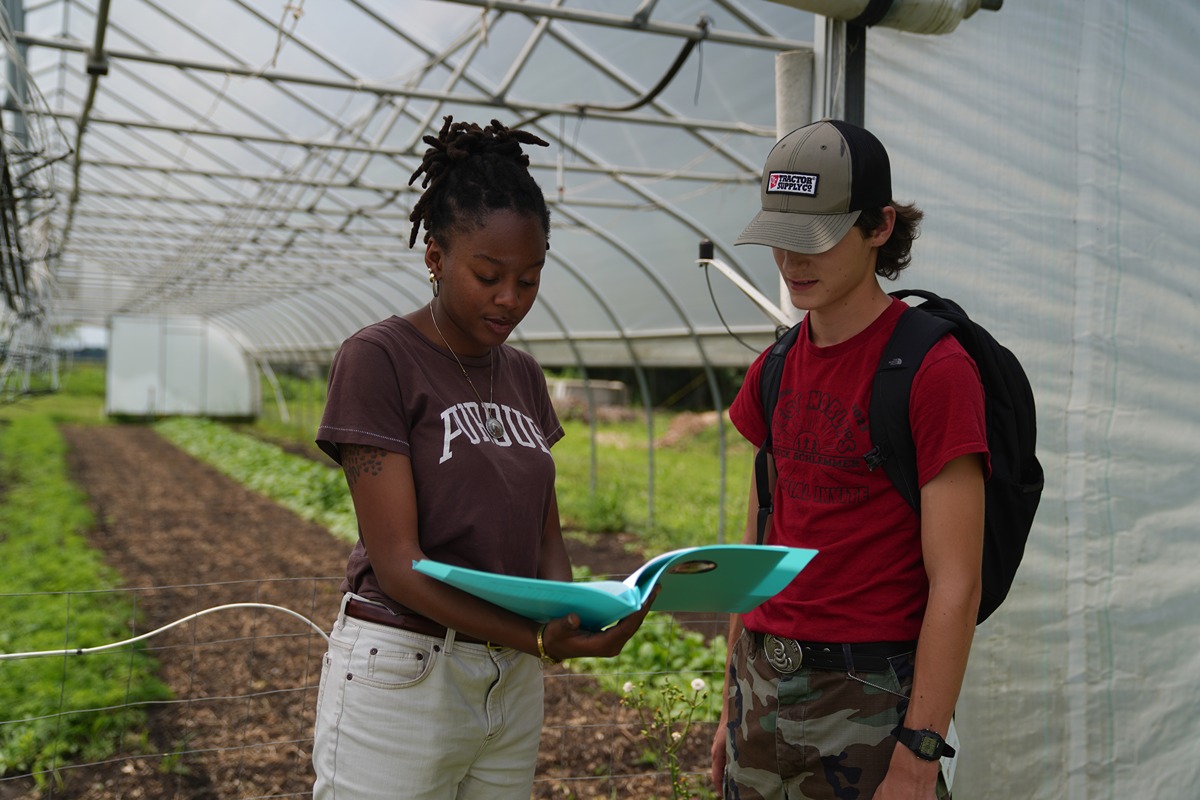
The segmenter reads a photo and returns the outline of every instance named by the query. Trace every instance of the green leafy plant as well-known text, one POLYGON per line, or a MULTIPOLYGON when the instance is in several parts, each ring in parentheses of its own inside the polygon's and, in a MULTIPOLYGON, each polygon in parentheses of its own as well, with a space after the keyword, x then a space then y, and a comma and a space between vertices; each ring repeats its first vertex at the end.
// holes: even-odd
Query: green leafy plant
MULTIPOLYGON (((683 629, 669 613, 652 612, 616 658, 578 658, 565 661, 564 666, 573 672, 592 676, 600 690, 616 694, 623 704, 638 710, 643 740, 646 744, 644 761, 670 773, 674 798, 711 797, 706 787, 693 787, 691 776, 683 772, 680 757, 690 727, 696 722, 714 722, 720 718, 721 691, 712 692, 706 687, 723 685, 726 656, 726 638, 718 636, 709 641, 699 632, 683 629)), ((587 570, 576 570, 576 580, 587 577, 587 570)))
MULTIPOLYGON (((573 672, 593 675, 602 690, 620 694, 629 680, 644 681, 643 692, 657 704, 674 706, 669 710, 674 715, 687 709, 674 697, 698 679, 711 683, 723 681, 727 649, 725 638, 720 636, 708 640, 699 632, 682 628, 668 613, 652 612, 616 658, 577 658, 563 663, 573 672), (670 693, 663 691, 669 687, 674 687, 670 693)), ((709 694, 693 712, 699 721, 716 721, 720 715, 720 696, 709 694)))
POLYGON ((155 430, 193 456, 210 464, 243 485, 274 500, 300 516, 323 525, 340 537, 352 541, 357 538, 357 523, 350 495, 341 471, 289 453, 277 445, 262 441, 250 435, 238 433, 221 424, 205 419, 176 417, 155 423, 155 430))
POLYGON ((163 754, 159 767, 159 771, 164 774, 178 775, 183 776, 191 773, 185 761, 185 756, 191 748, 191 743, 195 736, 195 732, 189 732, 182 737, 171 752, 163 754))
POLYGON ((650 687, 645 683, 629 681, 622 686, 621 704, 636 710, 641 725, 640 734, 648 745, 647 756, 656 766, 666 768, 670 776, 672 796, 676 800, 686 800, 697 796, 692 777, 683 771, 680 754, 698 712, 707 705, 709 694, 707 682, 701 678, 694 678, 686 689, 660 675, 656 686, 650 687))

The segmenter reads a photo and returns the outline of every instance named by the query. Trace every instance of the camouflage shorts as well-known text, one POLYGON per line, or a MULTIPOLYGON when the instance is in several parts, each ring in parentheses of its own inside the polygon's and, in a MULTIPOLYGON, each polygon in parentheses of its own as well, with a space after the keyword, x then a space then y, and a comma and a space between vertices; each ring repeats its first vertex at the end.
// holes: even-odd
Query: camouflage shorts
MULTIPOLYGON (((725 781, 725 800, 869 800, 885 775, 896 744, 891 732, 905 711, 913 673, 913 653, 889 658, 891 668, 884 672, 855 672, 863 682, 852 679, 846 672, 802 667, 792 674, 782 674, 766 661, 753 633, 744 632, 736 642, 730 664, 728 708, 727 767, 725 781)), ((937 798, 950 798, 939 777, 937 798)))

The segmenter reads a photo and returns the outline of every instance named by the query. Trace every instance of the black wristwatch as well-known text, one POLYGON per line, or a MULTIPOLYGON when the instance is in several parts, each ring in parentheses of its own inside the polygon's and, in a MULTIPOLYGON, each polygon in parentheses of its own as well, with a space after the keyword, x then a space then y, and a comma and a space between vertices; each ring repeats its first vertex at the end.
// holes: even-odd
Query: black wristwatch
POLYGON ((914 730, 898 725, 892 732, 899 742, 912 750, 917 757, 929 761, 936 761, 943 757, 954 757, 956 752, 954 748, 946 743, 942 736, 928 729, 914 730))

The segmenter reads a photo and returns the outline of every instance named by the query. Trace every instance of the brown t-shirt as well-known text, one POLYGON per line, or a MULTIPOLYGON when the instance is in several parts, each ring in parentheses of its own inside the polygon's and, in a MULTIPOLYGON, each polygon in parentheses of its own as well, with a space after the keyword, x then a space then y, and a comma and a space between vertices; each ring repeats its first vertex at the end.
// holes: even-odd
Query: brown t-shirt
MULTIPOLYGON (((493 441, 484 430, 485 415, 472 388, 449 351, 426 338, 409 322, 395 316, 360 330, 342 344, 330 368, 328 398, 316 440, 321 449, 341 464, 339 444, 360 444, 381 448, 410 457, 416 493, 419 543, 426 556, 436 561, 504 574, 532 577, 537 573, 541 539, 550 509, 556 471, 549 449, 564 433, 549 399, 544 376, 532 357, 507 345, 493 348, 494 377, 489 357, 459 357, 481 399, 504 424, 504 434, 493 441)), ((384 603, 399 613, 407 610, 380 589, 361 535, 349 558, 343 589, 384 603)))

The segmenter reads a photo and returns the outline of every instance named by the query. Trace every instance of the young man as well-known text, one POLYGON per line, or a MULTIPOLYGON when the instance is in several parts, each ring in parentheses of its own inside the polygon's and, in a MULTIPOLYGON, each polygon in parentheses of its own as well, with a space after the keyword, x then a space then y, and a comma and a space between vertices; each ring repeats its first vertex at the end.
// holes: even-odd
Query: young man
MULTIPOLYGON (((819 553, 793 585, 749 614, 732 617, 724 712, 713 743, 713 784, 727 800, 851 800, 947 797, 938 765, 966 666, 979 602, 985 479, 989 470, 982 389, 975 364, 951 335, 938 342, 925 357, 912 386, 910 416, 921 486, 919 515, 904 501, 882 469, 870 470, 864 457, 872 447, 868 411, 873 377, 885 345, 906 305, 885 293, 879 277, 894 278, 907 266, 922 212, 893 201, 888 153, 870 132, 842 121, 823 121, 795 130, 776 143, 763 167, 760 210, 735 243, 769 246, 795 306, 807 312, 797 343, 787 354, 774 420, 765 420, 759 383, 765 353, 753 363, 729 413, 736 428, 759 448, 771 424, 773 513, 768 526, 767 543, 817 548, 819 553)), ((744 542, 756 542, 758 501, 753 479, 744 542)))

